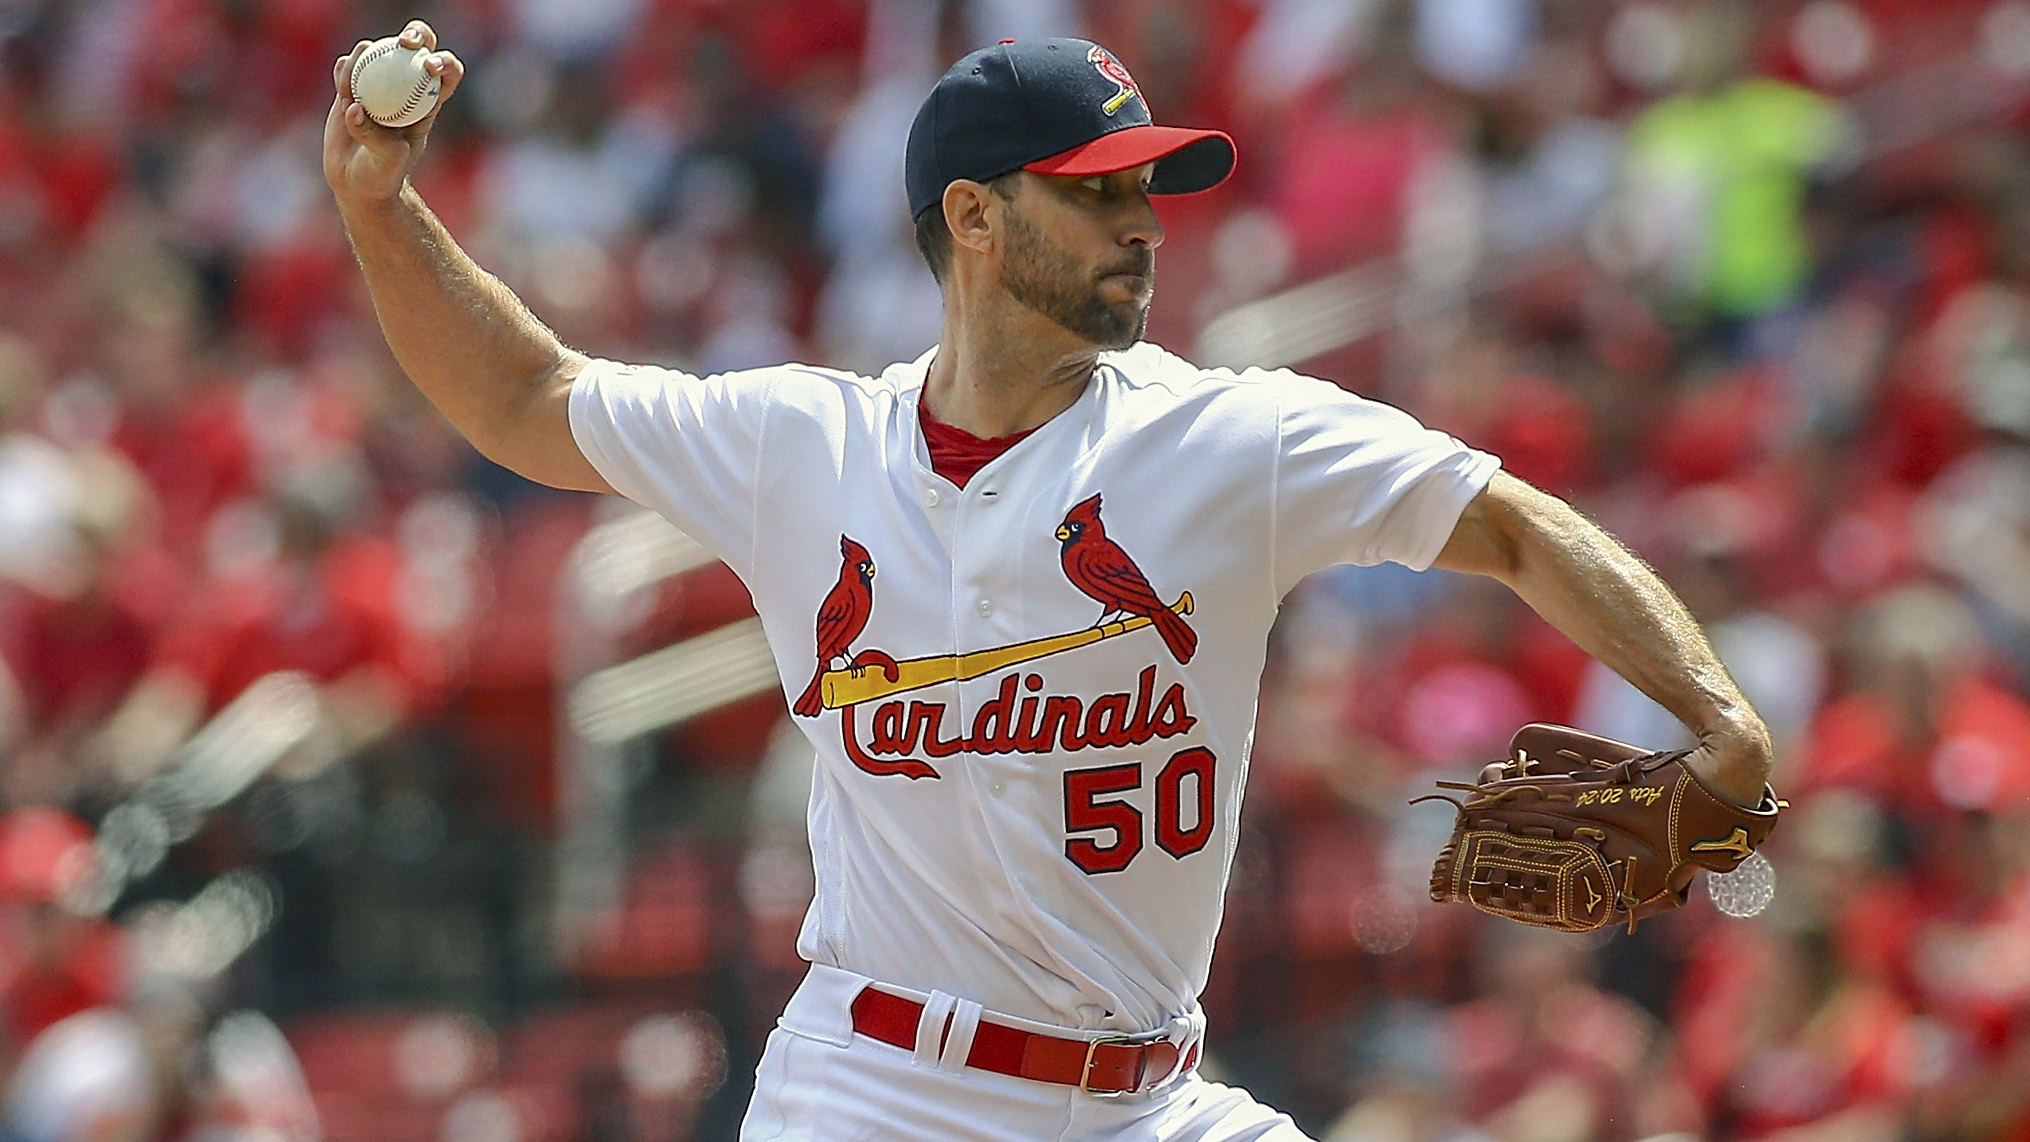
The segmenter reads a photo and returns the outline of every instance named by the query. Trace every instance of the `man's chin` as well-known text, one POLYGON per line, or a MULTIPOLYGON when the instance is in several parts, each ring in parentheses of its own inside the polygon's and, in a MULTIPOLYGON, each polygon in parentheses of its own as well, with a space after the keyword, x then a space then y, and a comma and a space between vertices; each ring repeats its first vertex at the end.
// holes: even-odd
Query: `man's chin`
POLYGON ((1147 299, 1109 307, 1110 314, 1115 320, 1109 323, 1109 329, 1093 331, 1105 335, 1089 337, 1096 347, 1102 350, 1117 350, 1129 348, 1141 340, 1146 330, 1149 312, 1147 299))
POLYGON ((1114 303, 1093 294, 1076 306, 1037 305, 1018 293, 1010 292, 1017 300, 1099 351, 1125 349, 1140 341, 1146 329, 1152 295, 1114 303))
POLYGON ((1141 341, 1146 333, 1150 310, 1149 299, 1145 299, 1135 308, 1132 323, 1124 342, 1115 348, 1127 348, 1141 341))

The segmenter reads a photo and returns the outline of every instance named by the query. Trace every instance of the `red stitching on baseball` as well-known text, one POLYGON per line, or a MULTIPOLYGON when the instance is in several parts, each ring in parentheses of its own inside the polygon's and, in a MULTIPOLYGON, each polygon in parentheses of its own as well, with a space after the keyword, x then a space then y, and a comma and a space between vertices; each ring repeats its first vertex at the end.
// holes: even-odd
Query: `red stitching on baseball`
MULTIPOLYGON (((398 39, 371 47, 355 61, 351 76, 352 95, 358 99, 357 81, 362 69, 370 62, 383 56, 390 54, 400 46, 398 39)), ((414 87, 410 96, 401 107, 389 119, 402 119, 415 110, 423 97, 431 92, 431 85, 438 78, 429 76, 427 70, 414 87)), ((378 123, 382 121, 370 115, 378 123)))

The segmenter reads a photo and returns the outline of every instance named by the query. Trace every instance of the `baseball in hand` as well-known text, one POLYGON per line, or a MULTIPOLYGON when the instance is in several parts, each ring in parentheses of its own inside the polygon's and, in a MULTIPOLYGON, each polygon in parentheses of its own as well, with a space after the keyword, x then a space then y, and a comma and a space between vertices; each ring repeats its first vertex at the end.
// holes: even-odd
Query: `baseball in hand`
POLYGON ((429 74, 423 66, 428 52, 402 45, 397 37, 387 37, 376 41, 360 52, 351 69, 351 87, 353 95, 373 121, 385 127, 398 128, 410 126, 424 118, 435 107, 441 88, 441 77, 429 74))

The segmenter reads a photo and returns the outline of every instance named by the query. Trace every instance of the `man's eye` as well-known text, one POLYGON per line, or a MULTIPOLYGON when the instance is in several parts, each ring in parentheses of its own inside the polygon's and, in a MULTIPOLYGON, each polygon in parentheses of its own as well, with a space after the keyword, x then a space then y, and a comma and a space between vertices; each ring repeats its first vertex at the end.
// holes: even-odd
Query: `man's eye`
POLYGON ((1081 181, 1080 185, 1085 188, 1097 192, 1105 190, 1105 179, 1101 176, 1094 176, 1081 181))

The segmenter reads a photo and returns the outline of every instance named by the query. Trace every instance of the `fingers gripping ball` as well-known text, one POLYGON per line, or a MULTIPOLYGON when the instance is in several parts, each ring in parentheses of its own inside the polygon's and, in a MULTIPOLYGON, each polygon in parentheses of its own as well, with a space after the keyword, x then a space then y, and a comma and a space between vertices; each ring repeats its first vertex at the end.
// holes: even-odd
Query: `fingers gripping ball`
POLYGON ((1742 808, 1711 792, 1683 762, 1689 750, 1658 754, 1562 726, 1526 725, 1512 740, 1510 760, 1487 766, 1476 783, 1439 782, 1441 787, 1463 792, 1463 800, 1447 797, 1459 811, 1453 834, 1434 866, 1430 893, 1436 901, 1466 901, 1482 911, 1534 925, 1578 932, 1636 920, 1681 906, 1697 872, 1731 873, 1748 861, 1776 823, 1779 803, 1767 788, 1757 808, 1742 808))
POLYGON ((415 124, 429 114, 436 104, 441 90, 441 78, 427 73, 424 65, 429 53, 402 45, 396 36, 377 40, 359 53, 351 69, 351 89, 354 97, 373 121, 385 127, 400 128, 415 124))

